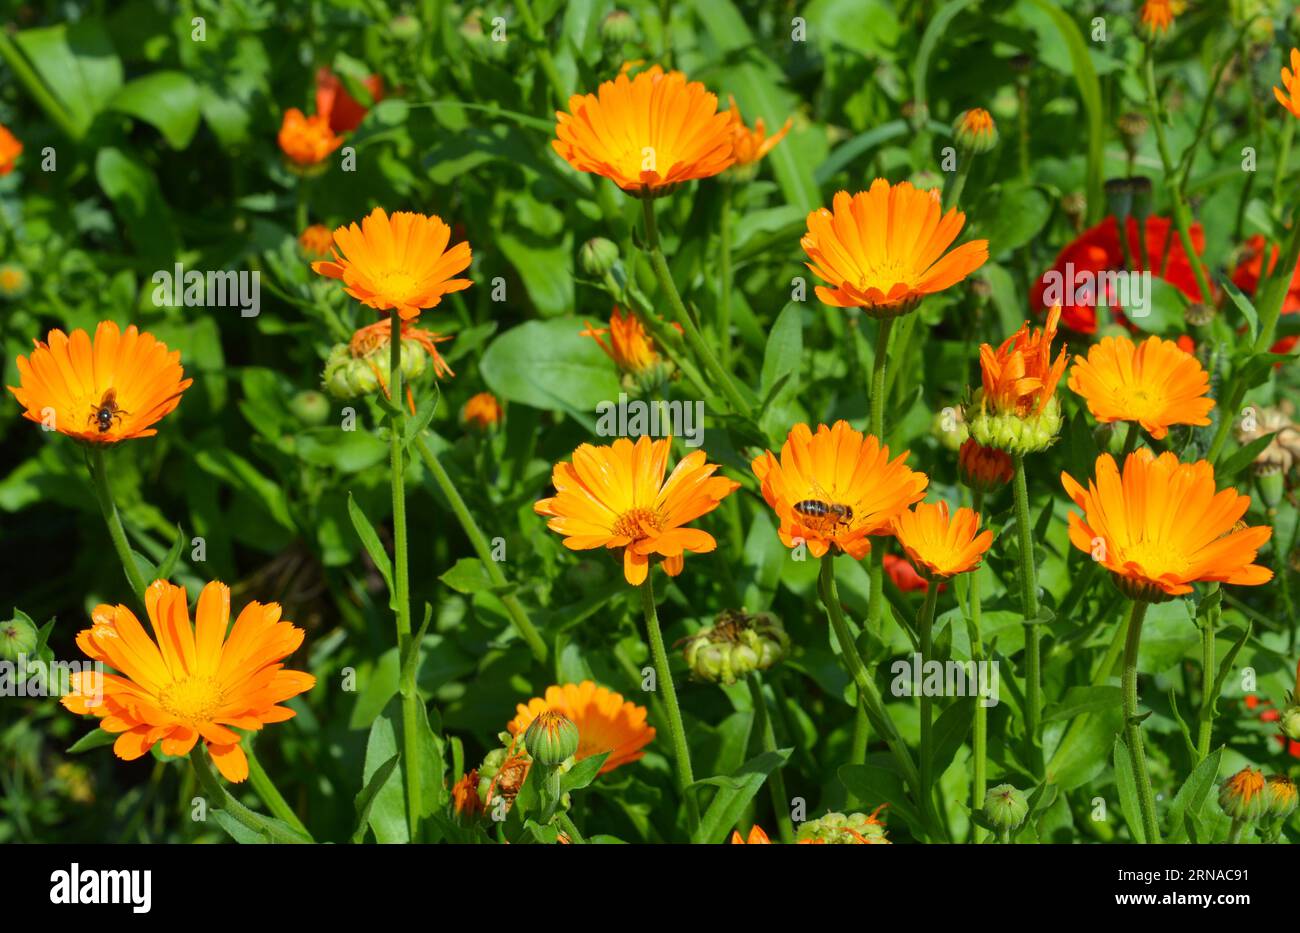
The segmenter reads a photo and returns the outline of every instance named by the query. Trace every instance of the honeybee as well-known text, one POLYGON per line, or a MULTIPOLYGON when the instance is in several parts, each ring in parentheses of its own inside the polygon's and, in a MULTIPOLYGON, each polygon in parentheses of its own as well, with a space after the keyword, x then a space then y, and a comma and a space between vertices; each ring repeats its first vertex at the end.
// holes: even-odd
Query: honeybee
POLYGON ((850 526, 854 517, 854 511, 851 505, 836 503, 814 480, 812 484, 811 498, 804 499, 793 504, 792 508, 804 521, 809 527, 822 532, 834 532, 840 526, 850 526))
POLYGON ((87 419, 87 423, 93 423, 100 434, 108 432, 115 422, 120 424, 123 416, 131 414, 117 405, 115 389, 107 389, 98 404, 91 406, 91 412, 87 419))

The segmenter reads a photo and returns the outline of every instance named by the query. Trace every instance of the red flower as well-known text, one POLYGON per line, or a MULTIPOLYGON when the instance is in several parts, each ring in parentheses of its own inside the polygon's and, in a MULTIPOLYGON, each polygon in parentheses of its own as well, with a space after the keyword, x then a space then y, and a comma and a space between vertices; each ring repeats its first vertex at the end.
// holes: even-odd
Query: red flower
MULTIPOLYGON (((1233 283, 1247 295, 1254 297, 1259 283, 1263 257, 1266 241, 1263 235, 1255 234, 1246 240, 1242 247, 1241 256, 1231 276, 1233 283)), ((1287 296, 1282 307, 1282 313, 1292 313, 1300 311, 1300 264, 1293 273, 1287 296)), ((1278 248, 1274 246, 1270 254, 1268 270, 1270 275, 1278 260, 1278 248)))
MULTIPOLYGON (((911 563, 906 559, 890 553, 884 553, 882 561, 883 569, 897 587, 904 592, 918 591, 923 592, 928 589, 929 582, 919 575, 911 563)), ((945 589, 945 585, 940 583, 940 593, 945 589)))
MULTIPOLYGON (((317 113, 326 117, 333 132, 337 134, 354 131, 366 116, 368 109, 351 96, 337 76, 327 67, 321 67, 316 74, 316 97, 317 113)), ((376 103, 384 98, 383 80, 377 75, 370 75, 362 83, 376 103)))
MULTIPOLYGON (((1115 218, 1111 216, 1081 234, 1060 252, 1051 270, 1036 282, 1031 292, 1031 304, 1039 311, 1047 310, 1044 294, 1053 278, 1062 283, 1066 300, 1062 302, 1061 324, 1077 332, 1091 334, 1096 332, 1098 307, 1108 307, 1121 312, 1108 281, 1100 283, 1102 291, 1093 304, 1075 304, 1070 301, 1074 288, 1083 286, 1079 278, 1086 273, 1119 272, 1125 269, 1115 218)), ((1153 274, 1171 283, 1192 300, 1201 300, 1194 271, 1169 218, 1150 216, 1146 219, 1144 235, 1147 256, 1155 261, 1153 274)), ((1136 218, 1129 217, 1127 229, 1132 269, 1144 271, 1136 218)), ((1193 224, 1189 233, 1198 256, 1204 249, 1204 234, 1199 224, 1193 224)))

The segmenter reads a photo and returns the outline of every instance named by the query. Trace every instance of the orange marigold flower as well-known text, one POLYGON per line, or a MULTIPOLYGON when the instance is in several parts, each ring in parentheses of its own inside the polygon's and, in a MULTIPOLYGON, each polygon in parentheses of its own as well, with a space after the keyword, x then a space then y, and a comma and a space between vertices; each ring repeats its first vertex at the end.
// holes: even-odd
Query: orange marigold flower
POLYGON ((1273 87, 1275 96, 1285 109, 1295 117, 1300 118, 1300 49, 1292 48, 1290 55, 1290 69, 1284 66, 1280 73, 1282 88, 1273 87))
POLYGON ((787 118, 781 129, 771 136, 768 136, 765 122, 761 117, 756 120, 752 130, 745 124, 734 97, 729 97, 730 109, 726 112, 730 120, 730 129, 736 166, 747 166, 760 160, 774 148, 785 136, 793 125, 793 118, 787 118))
POLYGON ((299 238, 299 244, 303 252, 309 256, 325 258, 330 256, 333 243, 333 236, 331 230, 323 224, 312 224, 303 231, 299 238))
POLYGON ((8 128, 0 124, 0 177, 9 174, 15 168, 17 160, 23 149, 23 145, 8 128))
POLYGON ((453 805, 453 811, 456 817, 465 821, 471 821, 479 817, 486 811, 478 792, 479 777, 477 769, 472 769, 463 775, 461 779, 455 783, 451 790, 453 805))
POLYGON ((176 408, 183 393, 193 381, 184 378, 178 351, 171 351, 151 334, 138 332, 133 324, 122 333, 114 321, 103 321, 98 324, 93 341, 83 329, 74 330, 70 336, 57 329, 50 331, 47 343, 37 340, 30 358, 16 357, 21 386, 8 388, 24 408, 24 418, 79 440, 99 444, 113 444, 123 440, 156 435, 153 425, 176 408))
POLYGON ((988 344, 981 345, 980 356, 983 393, 982 405, 997 412, 1024 416, 1044 413, 1066 368, 1067 354, 1064 346, 1053 361, 1051 345, 1056 335, 1060 316, 1060 307, 1049 311, 1045 328, 1031 329, 1028 321, 1013 335, 1005 340, 996 351, 988 344))
POLYGON ((751 828, 747 838, 741 836, 738 830, 734 830, 730 840, 730 844, 772 844, 770 838, 762 828, 755 823, 751 828))
MULTIPOLYGON (((335 133, 351 132, 359 126, 368 112, 367 108, 350 95, 337 76, 327 67, 322 66, 316 73, 316 111, 327 120, 330 128, 335 133)), ((371 74, 361 82, 373 101, 377 103, 384 98, 383 81, 379 76, 371 74)))
POLYGON ((597 328, 585 320, 586 329, 580 335, 593 338, 604 352, 611 358, 622 372, 636 376, 652 371, 661 366, 663 361, 653 341, 635 314, 623 311, 615 305, 607 328, 597 328), (603 339, 607 334, 609 338, 608 343, 603 339))
POLYGON ((983 555, 992 544, 993 531, 978 532, 980 515, 969 508, 961 507, 950 517, 947 502, 941 501, 937 503, 921 503, 897 516, 893 522, 893 533, 917 569, 936 577, 948 577, 978 569, 983 555))
POLYGON ((655 737, 655 729, 647 724, 647 709, 625 700, 622 695, 587 680, 579 684, 552 685, 547 688, 543 697, 536 697, 517 705, 517 714, 507 727, 512 736, 522 736, 535 717, 548 710, 563 714, 577 726, 579 734, 579 747, 575 757, 578 762, 593 755, 611 753, 599 769, 602 774, 638 760, 644 755, 644 747, 655 737))
POLYGON ((1149 38, 1153 39, 1157 36, 1166 34, 1173 25, 1175 12, 1172 0, 1146 0, 1141 10, 1140 19, 1141 26, 1149 38))
POLYGON ((241 612, 227 635, 230 612, 230 588, 219 582, 208 583, 200 593, 192 626, 185 588, 156 579, 146 591, 146 609, 155 637, 151 638, 128 607, 100 605, 92 611, 93 625, 77 634, 76 643, 87 656, 114 669, 118 673, 103 674, 95 670, 73 674, 62 704, 74 713, 98 715, 102 730, 118 735, 113 752, 125 761, 140 758, 161 740, 164 754, 186 756, 201 737, 219 770, 230 782, 242 782, 249 773, 240 735, 228 727, 251 730, 294 717, 294 711, 278 704, 315 686, 312 674, 284 669, 282 661, 302 644, 304 631, 281 619, 279 604, 251 602, 241 612))
POLYGON ((991 114, 983 108, 973 108, 961 113, 956 119, 953 126, 955 138, 965 148, 976 153, 989 152, 998 142, 998 133, 996 124, 991 114))
POLYGON ((395 309, 405 321, 417 317, 421 310, 438 306, 444 295, 469 288, 471 280, 453 277, 469 267, 472 257, 470 245, 465 241, 447 249, 452 230, 440 217, 400 211, 390 215, 377 206, 362 222, 339 227, 333 233, 335 248, 333 261, 314 262, 312 267, 317 273, 343 281, 345 292, 363 304, 381 311, 395 309))
POLYGON ((484 430, 491 428, 500 422, 503 416, 502 406, 493 394, 489 392, 480 392, 471 397, 465 404, 461 412, 462 423, 484 430))
POLYGON ((987 240, 972 240, 946 253, 964 225, 965 215, 954 207, 944 214, 938 192, 915 189, 908 181, 893 185, 878 177, 867 191, 850 195, 845 190, 835 194, 832 211, 822 207, 807 216, 807 232, 800 242, 811 260, 806 266, 831 287, 816 286, 816 293, 824 303, 838 307, 861 307, 873 317, 892 317, 912 311, 923 297, 954 285, 986 262, 988 255, 987 240))
POLYGON ((571 461, 555 464, 551 480, 557 495, 534 503, 535 513, 549 517, 547 527, 564 536, 564 546, 576 551, 597 548, 622 549, 625 579, 634 586, 646 581, 651 556, 662 556, 664 570, 672 577, 682 572, 684 552, 707 553, 716 549, 716 540, 705 531, 685 525, 716 508, 722 499, 740 487, 738 482, 712 475, 719 465, 707 463, 705 451, 697 449, 683 458, 665 481, 664 476, 671 445, 669 438, 654 440, 644 435, 635 442, 621 437, 609 446, 579 445, 571 461))
POLYGON ((301 168, 317 167, 344 141, 331 130, 327 118, 319 114, 308 117, 298 108, 290 108, 285 112, 278 136, 278 143, 285 156, 295 165, 301 168))
POLYGON ((651 197, 665 194, 682 182, 717 175, 735 162, 730 115, 717 111, 718 98, 698 82, 689 82, 684 74, 655 66, 630 78, 624 73, 600 85, 597 94, 575 95, 569 99, 569 112, 557 112, 556 138, 551 143, 556 152, 575 169, 607 177, 626 192, 651 197))
POLYGON ((1090 412, 1099 422, 1136 421, 1155 439, 1164 438, 1172 424, 1209 425, 1208 413, 1216 404, 1209 396, 1209 376, 1197 358, 1180 348, 1175 342, 1151 336, 1137 346, 1128 337, 1106 337, 1090 349, 1086 358, 1076 357, 1068 381, 1069 388, 1086 400, 1090 412))
POLYGON ((1004 451, 981 445, 973 438, 968 438, 958 450, 958 469, 962 482, 972 489, 987 493, 1011 482, 1014 474, 1012 458, 1004 451))
POLYGON ((752 462, 752 470, 760 482, 762 494, 779 519, 778 534, 785 545, 792 548, 803 542, 815 557, 823 557, 832 546, 861 560, 870 550, 869 535, 888 534, 894 518, 923 497, 929 477, 906 466, 908 451, 891 461, 889 447, 882 447, 874 436, 865 436, 841 419, 831 427, 819 424, 815 436, 807 424, 796 424, 789 433, 779 459, 767 450, 752 462))
POLYGON ((1213 466, 1204 460, 1184 465, 1169 451, 1156 457, 1148 447, 1128 455, 1122 473, 1109 453, 1097 457, 1094 478, 1086 489, 1065 472, 1060 477, 1067 493, 1084 514, 1069 513, 1070 542, 1114 574, 1117 585, 1131 598, 1157 601, 1192 592, 1191 582, 1214 581, 1243 585, 1260 585, 1273 578, 1272 570, 1252 563, 1259 548, 1270 539, 1272 529, 1266 526, 1236 527, 1252 501, 1231 487, 1216 492, 1213 466))

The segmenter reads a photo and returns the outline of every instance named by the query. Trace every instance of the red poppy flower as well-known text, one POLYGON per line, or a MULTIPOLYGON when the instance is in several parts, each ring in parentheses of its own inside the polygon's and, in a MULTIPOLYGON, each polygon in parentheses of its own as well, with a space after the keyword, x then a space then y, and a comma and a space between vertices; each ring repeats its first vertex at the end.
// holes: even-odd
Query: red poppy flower
MULTIPOLYGON (((929 582, 920 576, 909 560, 890 553, 884 553, 882 561, 883 569, 893 582, 901 591, 908 592, 914 591, 923 592, 928 589, 929 582)), ((941 593, 947 585, 941 583, 939 589, 941 593)))
MULTIPOLYGON (((1246 240, 1241 251, 1241 256, 1231 276, 1232 281, 1241 291, 1250 296, 1255 296, 1259 282, 1266 241, 1263 235, 1255 234, 1246 240)), ((1294 271, 1287 295, 1281 313, 1292 313, 1300 311, 1300 264, 1294 271)), ((1275 245, 1270 252, 1268 271, 1270 275, 1278 262, 1278 250, 1275 245)))
MULTIPOLYGON (((1061 323, 1069 329, 1086 334, 1096 333, 1098 323, 1098 308, 1105 307, 1121 311, 1108 281, 1095 278, 1099 272, 1122 272, 1125 268, 1115 217, 1111 216, 1081 234, 1061 251, 1052 268, 1035 283, 1031 293, 1032 306, 1041 312, 1048 308, 1043 296, 1053 278, 1064 283, 1065 294, 1068 298, 1076 287, 1082 287, 1081 277, 1087 272, 1102 291, 1093 304, 1085 305, 1063 301, 1061 323)), ((1171 283, 1192 300, 1201 300, 1195 274, 1170 218, 1151 216, 1146 219, 1144 234, 1146 255, 1154 261, 1153 274, 1171 283)), ((1136 218, 1129 217, 1127 223, 1129 251, 1133 270, 1144 271, 1136 218)), ((1189 233, 1198 256, 1204 249, 1204 234, 1199 224, 1193 224, 1189 233)))
MULTIPOLYGON (((327 118, 332 131, 337 134, 354 131, 358 127, 368 112, 367 108, 350 95, 341 81, 328 67, 321 67, 316 74, 316 97, 317 113, 327 118)), ((371 75, 361 82, 376 103, 384 98, 383 81, 378 75, 371 75)))

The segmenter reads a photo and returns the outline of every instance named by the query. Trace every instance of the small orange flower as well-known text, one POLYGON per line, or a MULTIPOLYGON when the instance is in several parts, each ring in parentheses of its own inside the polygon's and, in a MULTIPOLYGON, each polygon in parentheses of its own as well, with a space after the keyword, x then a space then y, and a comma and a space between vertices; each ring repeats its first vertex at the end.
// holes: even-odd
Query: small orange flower
POLYGON ((522 736, 535 717, 548 710, 563 714, 576 725, 579 733, 579 747, 575 757, 579 761, 591 756, 611 752, 599 770, 603 774, 638 760, 644 755, 644 747, 655 737, 655 729, 647 724, 647 710, 623 698, 621 694, 611 691, 588 680, 578 684, 551 685, 546 689, 544 697, 536 697, 517 705, 517 714, 507 727, 512 736, 522 736))
POLYGON ((756 120, 752 130, 745 124, 734 97, 729 97, 730 109, 726 112, 730 120, 730 128, 736 166, 745 166, 757 162, 772 150, 787 134, 793 123, 793 118, 788 118, 780 130, 768 138, 765 121, 761 117, 756 120))
POLYGON ((963 483, 972 489, 988 493, 1011 482, 1014 474, 1012 458, 1004 451, 979 444, 974 438, 968 438, 962 445, 958 453, 958 469, 963 483))
POLYGON ((1216 405, 1209 396, 1209 377, 1199 361, 1172 341, 1150 336, 1138 346, 1126 337, 1106 337, 1090 349, 1086 358, 1076 357, 1068 382, 1069 388, 1086 400, 1090 412, 1099 422, 1136 421, 1155 439, 1165 438, 1171 424, 1209 425, 1208 412, 1216 405))
POLYGON ((770 838, 761 827, 756 824, 752 826, 747 838, 742 837, 738 831, 734 829, 730 841, 731 844, 772 844, 770 838))
POLYGON ((653 341, 635 314, 625 313, 615 305, 608 328, 597 328, 585 320, 586 329, 580 335, 593 338, 604 352, 611 358, 622 372, 636 376, 650 371, 660 366, 663 361, 653 341), (609 338, 608 343, 603 339, 607 334, 609 338))
POLYGON ((8 128, 0 124, 0 177, 7 175, 15 168, 17 160, 23 150, 23 145, 8 128))
POLYGON ((1290 55, 1290 69, 1284 66, 1280 73, 1282 88, 1273 87, 1275 96, 1285 109, 1295 117, 1300 118, 1300 49, 1292 48, 1290 55))
POLYGON ((717 112, 717 97, 698 82, 689 82, 684 74, 655 66, 630 78, 624 73, 600 85, 597 94, 573 95, 569 102, 569 112, 557 112, 556 138, 551 143, 556 152, 575 169, 604 176, 629 193, 652 197, 665 194, 682 182, 717 175, 735 162, 729 114, 717 112))
POLYGON ((796 424, 790 432, 778 458, 768 450, 752 461, 752 468, 761 485, 762 494, 779 519, 778 534, 785 545, 792 548, 804 542, 814 557, 823 557, 832 546, 861 560, 870 550, 869 535, 888 534, 894 518, 923 497, 928 477, 905 466, 907 451, 890 461, 888 447, 881 447, 875 436, 864 436, 841 419, 832 427, 819 424, 815 436, 806 424, 796 424))
POLYGON ((1086 489, 1064 472, 1060 477, 1067 493, 1084 514, 1069 513, 1070 542, 1114 574, 1117 585, 1131 598, 1157 601, 1192 592, 1191 582, 1214 581, 1243 585, 1260 585, 1273 578, 1272 570, 1252 563, 1259 548, 1270 539, 1272 529, 1266 526, 1236 527, 1252 501, 1231 487, 1216 492, 1213 466, 1204 460, 1184 465, 1169 451, 1156 457, 1148 447, 1129 454, 1121 474, 1112 456, 1103 453, 1095 462, 1095 477, 1086 489))
POLYGON ((329 228, 322 224, 314 224, 307 227, 301 234, 299 238, 299 244, 303 252, 309 257, 329 258, 333 243, 333 235, 329 228))
POLYGON ((176 408, 183 393, 193 381, 184 378, 178 351, 171 351, 151 334, 138 332, 134 324, 121 333, 115 321, 102 321, 97 327, 93 341, 83 329, 74 330, 70 336, 57 329, 50 331, 47 343, 37 340, 31 358, 17 357, 20 387, 8 387, 25 410, 23 417, 78 440, 99 444, 113 444, 123 440, 156 435, 153 425, 176 408))
POLYGON ((894 519, 893 532, 915 567, 934 577, 948 577, 978 569, 983 555, 992 544, 993 531, 978 532, 980 515, 969 508, 961 507, 950 517, 947 502, 941 501, 937 503, 918 503, 913 510, 905 511, 894 519))
POLYGON ((835 195, 832 210, 821 208, 807 215, 807 232, 800 242, 811 260, 806 267, 832 287, 817 286, 816 293, 824 303, 838 307, 861 307, 873 317, 891 317, 912 311, 923 297, 955 285, 988 260, 987 240, 972 240, 946 253, 964 225, 965 215, 954 207, 944 214, 938 192, 915 189, 908 181, 893 185, 878 177, 867 191, 850 195, 843 190, 835 195))
POLYGON ((331 153, 342 145, 343 140, 330 129, 328 119, 322 115, 305 116, 299 108, 290 108, 285 112, 278 136, 278 143, 285 156, 295 165, 301 168, 308 168, 320 165, 331 153))
POLYGON ((998 140, 998 133, 995 121, 989 111, 982 108, 973 108, 961 113, 954 122, 954 136, 964 148, 979 153, 987 152, 995 146, 998 140))
POLYGON ((477 769, 472 769, 463 775, 461 779, 455 783, 451 791, 453 804, 453 811, 456 817, 464 821, 472 821, 482 815, 486 811, 478 792, 479 777, 477 769))
POLYGON ((738 482, 712 475, 719 465, 707 463, 705 451, 697 450, 684 457, 665 481, 664 476, 671 445, 670 439, 652 440, 644 435, 635 442, 621 437, 610 446, 581 445, 574 451, 572 463, 557 463, 551 477, 557 495, 534 503, 535 513, 549 517, 547 527, 564 536, 564 546, 576 551, 597 548, 622 549, 625 579, 634 586, 646 581, 651 556, 661 555, 665 572, 674 577, 682 571, 684 552, 707 553, 716 549, 716 540, 705 531, 685 525, 716 508, 722 499, 740 487, 738 482))
POLYGON ((334 232, 334 261, 313 262, 313 270, 328 277, 341 280, 347 293, 365 305, 381 311, 395 309, 405 321, 417 317, 421 310, 438 306, 444 295, 469 288, 471 280, 452 277, 468 268, 472 258, 470 245, 465 241, 447 250, 451 228, 438 217, 406 212, 395 212, 391 217, 377 206, 361 223, 338 227, 334 232))
POLYGON ((227 635, 230 612, 230 589, 215 581, 202 588, 196 608, 196 624, 191 624, 185 588, 156 579, 146 591, 146 610, 156 638, 151 638, 128 607, 99 605, 92 612, 93 625, 77 634, 76 643, 87 656, 119 672, 105 675, 94 669, 72 675, 71 689, 60 702, 73 713, 98 715, 102 730, 118 735, 113 752, 124 761, 139 759, 161 740, 164 754, 186 756, 201 737, 222 775, 232 782, 244 781, 249 771, 240 736, 229 727, 252 730, 294 717, 294 711, 278 704, 315 686, 313 675, 283 668, 283 659, 294 653, 303 641, 304 631, 281 619, 279 604, 251 602, 241 612, 227 635))
POLYGON ((1174 10, 1172 0, 1146 0, 1140 14, 1141 25, 1149 38, 1153 39, 1158 35, 1163 35, 1169 31, 1174 22, 1174 10))
POLYGON ((503 416, 502 406, 493 394, 489 392, 480 392, 471 397, 465 404, 461 412, 461 419, 463 423, 482 430, 486 430, 498 424, 503 416))
POLYGON ((983 392, 980 409, 1002 414, 1013 414, 1020 417, 1042 414, 1054 396, 1057 385, 1066 368, 1067 354, 1064 346, 1054 361, 1051 355, 1051 345, 1057 332, 1061 309, 1057 307, 1049 311, 1045 328, 1031 331, 1028 321, 996 350, 984 343, 980 350, 983 392))

